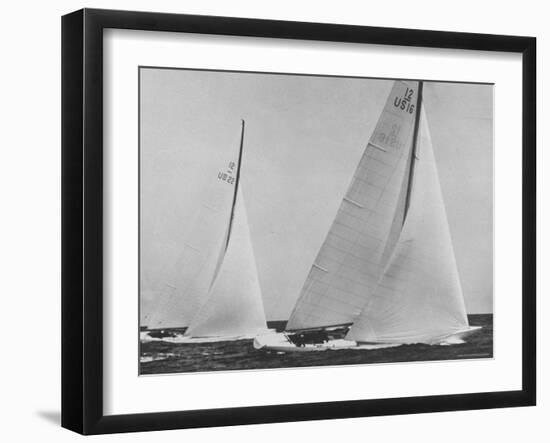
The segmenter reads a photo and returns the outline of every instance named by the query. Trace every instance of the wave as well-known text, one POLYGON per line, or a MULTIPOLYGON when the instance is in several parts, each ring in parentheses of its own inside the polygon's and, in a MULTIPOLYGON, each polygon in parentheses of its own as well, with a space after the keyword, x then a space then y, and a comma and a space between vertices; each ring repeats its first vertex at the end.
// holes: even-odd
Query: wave
POLYGON ((144 355, 140 356, 140 363, 146 363, 154 361, 165 360, 176 356, 172 353, 157 353, 159 354, 149 355, 144 355))
MULTIPOLYGON (((253 340, 256 336, 261 334, 235 336, 205 337, 194 337, 186 336, 181 333, 174 333, 168 336, 156 337, 151 336, 148 331, 140 331, 140 339, 142 343, 157 341, 178 344, 195 344, 206 343, 229 342, 244 340, 253 340)), ((269 330, 265 332, 271 331, 269 330)))
POLYGON ((373 350, 389 348, 401 346, 403 344, 399 343, 389 343, 387 344, 357 344, 357 346, 349 348, 349 349, 356 350, 373 350))

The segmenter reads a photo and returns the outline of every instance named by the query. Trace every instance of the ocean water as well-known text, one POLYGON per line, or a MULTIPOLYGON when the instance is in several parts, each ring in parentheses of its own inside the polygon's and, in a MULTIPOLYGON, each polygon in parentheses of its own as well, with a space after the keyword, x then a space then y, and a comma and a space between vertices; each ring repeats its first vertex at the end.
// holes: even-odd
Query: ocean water
MULTIPOLYGON (((375 350, 332 350, 321 352, 295 353, 271 353, 254 349, 251 339, 247 340, 207 343, 181 343, 177 341, 182 336, 184 329, 142 332, 142 339, 140 345, 140 374, 165 374, 191 372, 300 367, 366 364, 485 358, 493 358, 493 314, 477 314, 468 316, 470 325, 484 327, 466 339, 466 343, 447 346, 414 344, 375 350)), ((281 331, 284 327, 284 322, 273 322, 267 326, 281 331)))

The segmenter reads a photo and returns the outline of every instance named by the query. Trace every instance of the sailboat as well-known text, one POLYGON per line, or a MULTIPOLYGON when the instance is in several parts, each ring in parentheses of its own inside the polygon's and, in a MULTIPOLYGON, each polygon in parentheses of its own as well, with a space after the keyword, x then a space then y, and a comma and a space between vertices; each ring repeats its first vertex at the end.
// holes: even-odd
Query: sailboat
MULTIPOLYGON (((187 327, 183 337, 177 337, 176 342, 203 342, 233 340, 253 337, 268 331, 255 258, 252 245, 244 196, 240 180, 245 126, 244 119, 241 124, 241 135, 237 159, 230 160, 225 168, 219 171, 213 187, 208 194, 193 228, 188 236, 189 241, 182 246, 182 252, 177 265, 174 280, 166 283, 167 300, 156 313, 157 318, 180 316, 180 321, 186 321, 187 327)), ((159 327, 159 321, 151 323, 159 327)))
POLYGON ((480 328, 469 326, 427 121, 422 99, 423 82, 396 81, 393 86, 328 233, 313 263, 287 324, 284 332, 255 337, 254 345, 256 349, 303 352, 357 347, 374 348, 420 343, 429 344, 451 344, 463 342, 464 338, 480 328))

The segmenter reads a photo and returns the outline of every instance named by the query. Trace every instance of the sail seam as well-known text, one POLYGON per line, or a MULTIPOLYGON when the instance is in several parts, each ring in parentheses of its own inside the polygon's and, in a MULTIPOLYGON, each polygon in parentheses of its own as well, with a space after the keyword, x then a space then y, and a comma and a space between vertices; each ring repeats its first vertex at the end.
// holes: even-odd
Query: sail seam
POLYGON ((193 246, 187 243, 184 243, 184 245, 198 252, 201 252, 199 248, 193 246))
POLYGON ((218 212, 218 208, 217 208, 213 206, 211 206, 207 204, 203 204, 203 207, 212 211, 217 212, 218 212))

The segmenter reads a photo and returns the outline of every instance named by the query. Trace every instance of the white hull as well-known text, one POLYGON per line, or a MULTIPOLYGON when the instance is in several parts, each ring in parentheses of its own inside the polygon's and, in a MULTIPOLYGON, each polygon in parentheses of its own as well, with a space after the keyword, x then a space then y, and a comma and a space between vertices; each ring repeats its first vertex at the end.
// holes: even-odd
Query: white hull
MULTIPOLYGON (((141 342, 160 341, 172 343, 183 344, 215 343, 220 342, 227 342, 243 340, 252 340, 257 336, 256 334, 248 335, 223 336, 201 337, 192 337, 179 334, 172 336, 168 336, 160 338, 150 337, 147 332, 140 332, 140 338, 141 342)), ((271 330, 267 330, 263 333, 269 334, 271 330)))
POLYGON ((211 337, 191 337, 187 336, 181 337, 178 343, 184 344, 186 343, 190 344, 203 343, 209 343, 226 342, 244 340, 252 340, 255 336, 245 335, 240 336, 221 336, 215 337, 217 336, 211 337))
POLYGON ((313 344, 307 344, 300 346, 293 343, 288 337, 287 333, 272 333, 255 337, 253 344, 255 349, 278 352, 317 352, 330 350, 347 349, 353 348, 357 346, 357 343, 353 341, 341 339, 329 340, 323 343, 313 344))

